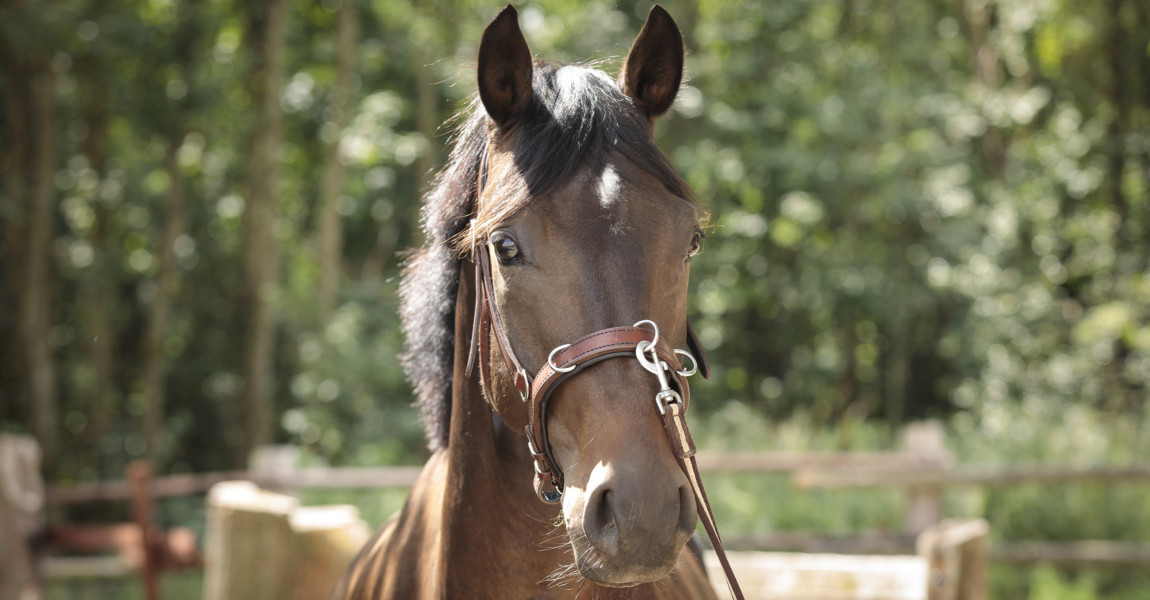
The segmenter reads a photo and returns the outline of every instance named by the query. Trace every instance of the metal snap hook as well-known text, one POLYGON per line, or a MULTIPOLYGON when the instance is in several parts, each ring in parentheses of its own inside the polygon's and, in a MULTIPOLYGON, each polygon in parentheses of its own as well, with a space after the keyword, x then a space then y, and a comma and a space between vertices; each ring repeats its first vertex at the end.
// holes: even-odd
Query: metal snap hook
POLYGON ((563 350, 571 347, 571 344, 563 344, 553 349, 549 355, 547 361, 548 366, 554 371, 558 373, 567 373, 575 369, 577 365, 573 365, 566 367, 558 367, 553 361, 555 355, 563 350))
POLYGON ((645 370, 658 375, 661 371, 660 362, 657 355, 652 359, 647 357, 647 351, 649 347, 653 356, 655 353, 653 343, 645 340, 642 340, 636 346, 635 356, 645 370))

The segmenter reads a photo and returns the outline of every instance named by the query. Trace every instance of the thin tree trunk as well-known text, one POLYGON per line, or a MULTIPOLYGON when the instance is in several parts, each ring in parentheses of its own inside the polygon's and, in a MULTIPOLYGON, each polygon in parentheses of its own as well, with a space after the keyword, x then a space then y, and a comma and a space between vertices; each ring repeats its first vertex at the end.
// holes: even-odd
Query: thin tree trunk
MULTIPOLYGON (((55 162, 56 116, 54 75, 46 61, 39 61, 32 65, 28 77, 31 102, 23 105, 23 117, 30 117, 31 128, 25 131, 31 144, 28 185, 23 186, 15 200, 23 204, 22 271, 17 290, 17 329, 31 414, 32 430, 41 447, 45 472, 52 473, 55 463, 57 444, 57 406, 56 369, 49 338, 52 318, 51 278, 52 272, 51 247, 54 206, 52 178, 55 162)), ((20 90, 12 90, 14 97, 20 90)), ((16 143, 28 143, 17 139, 16 143)))
MULTIPOLYGON (((995 6, 964 0, 958 7, 959 23, 967 38, 972 58, 972 70, 976 81, 988 88, 995 89, 1000 86, 1003 78, 1003 70, 998 53, 991 41, 995 18, 995 6)), ((986 172, 994 179, 1001 179, 1005 173, 1006 151, 1006 142, 1004 131, 989 124, 984 133, 979 137, 980 157, 986 172)))
POLYGON ((342 224, 338 208, 339 197, 344 188, 345 169, 340 157, 340 142, 343 130, 347 125, 352 104, 352 73, 357 32, 356 5, 353 0, 343 0, 340 6, 337 19, 336 83, 331 93, 332 118, 329 122, 338 133, 326 150, 324 173, 319 197, 318 224, 319 280, 317 298, 317 314, 318 328, 321 332, 326 326, 337 299, 343 240, 342 224))
MULTIPOLYGON (((24 239, 26 206, 27 144, 28 104, 25 94, 29 86, 27 74, 10 49, 4 44, 0 44, 0 63, 3 67, 5 86, 3 90, 5 117, 4 153, 0 170, 3 194, 0 215, 4 215, 4 238, 0 240, 0 249, 4 258, 5 289, 0 290, 0 300, 5 328, 10 323, 14 329, 18 321, 20 299, 17 294, 24 279, 24 239)), ((5 353, 18 362, 24 354, 19 336, 7 336, 5 353)), ((15 388, 22 379, 20 367, 3 361, 5 382, 10 379, 15 388)), ((6 396, 12 393, 0 385, 0 392, 6 396)))
POLYGON ((164 386, 168 363, 163 347, 180 279, 174 249, 175 242, 186 230, 186 222, 183 187, 177 155, 180 141, 175 139, 170 144, 166 159, 166 167, 170 183, 164 198, 163 230, 160 242, 158 272, 156 276, 157 290, 149 313, 142 346, 142 376, 145 408, 143 428, 145 441, 145 457, 154 460, 157 454, 159 436, 163 429, 165 397, 164 386))
POLYGON ((1108 13, 1110 22, 1107 33, 1106 53, 1111 72, 1109 98, 1114 109, 1114 115, 1108 128, 1107 147, 1107 156, 1109 167, 1109 191, 1114 208, 1120 219, 1119 227, 1116 233, 1117 241, 1120 247, 1125 245, 1124 232, 1129 226, 1129 207, 1122 189, 1122 183, 1125 160, 1124 136, 1128 122, 1128 104, 1126 98, 1126 71, 1124 61, 1126 41, 1125 29, 1120 19, 1123 5, 1122 0, 1110 0, 1108 13))
POLYGON ((887 356, 888 365, 885 384, 886 414, 888 424, 893 431, 903 423, 906 409, 907 387, 909 376, 910 333, 913 314, 908 309, 908 302, 902 300, 895 314, 900 316, 893 320, 890 336, 891 341, 887 356))
POLYGON ((248 4, 248 39, 251 58, 250 93, 256 120, 250 139, 250 147, 246 178, 247 199, 244 218, 243 263, 243 303, 244 307, 243 362, 244 386, 242 400, 244 411, 244 434, 236 464, 245 464, 251 450, 271 440, 272 381, 275 322, 274 297, 278 282, 280 250, 275 233, 280 176, 280 147, 283 137, 283 120, 279 97, 283 82, 284 44, 287 6, 285 0, 268 0, 248 4))
MULTIPOLYGON (((163 429, 165 410, 165 385, 169 362, 164 347, 181 279, 179 267, 176 262, 175 249, 176 242, 187 230, 187 212, 185 206, 185 188, 178 158, 179 150, 186 136, 189 112, 186 106, 176 106, 171 117, 172 124, 165 133, 169 141, 164 163, 169 183, 163 201, 163 223, 158 255, 158 266, 155 280, 156 289, 141 342, 141 377, 144 399, 144 410, 142 428, 145 445, 145 457, 155 461, 160 451, 159 437, 163 429)), ((182 79, 191 86, 194 69, 194 44, 200 36, 199 0, 186 0, 180 4, 181 17, 174 43, 175 59, 180 66, 182 79)))
MULTIPOLYGON (((108 266, 108 229, 112 216, 108 207, 99 196, 98 188, 93 200, 95 218, 88 239, 93 252, 93 261, 86 271, 81 282, 84 300, 80 304, 89 360, 95 372, 94 385, 90 392, 91 401, 89 423, 85 436, 88 444, 98 441, 106 432, 115 412, 116 389, 114 385, 115 361, 115 337, 111 314, 110 272, 108 266)), ((107 136, 107 95, 106 78, 102 75, 104 68, 97 59, 86 60, 85 70, 92 75, 91 91, 88 95, 85 119, 89 130, 84 149, 91 167, 102 181, 105 174, 108 155, 107 136)))
MULTIPOLYGON (((1139 107, 1140 120, 1135 124, 1137 133, 1144 139, 1150 139, 1150 83, 1144 75, 1150 72, 1150 52, 1136 52, 1135 70, 1143 75, 1137 82, 1141 89, 1135 100, 1139 107)), ((1150 9, 1145 2, 1137 2, 1133 4, 1137 17, 1133 48, 1150 48, 1150 9)), ((1143 189, 1150 189, 1150 148, 1144 144, 1140 150, 1140 166, 1143 179, 1143 189)), ((1150 208, 1142 204, 1141 209, 1141 220, 1138 225, 1139 243, 1145 243, 1147 235, 1150 234, 1150 208)), ((1137 265, 1137 271, 1145 270, 1150 264, 1150 253, 1142 252, 1137 265)))

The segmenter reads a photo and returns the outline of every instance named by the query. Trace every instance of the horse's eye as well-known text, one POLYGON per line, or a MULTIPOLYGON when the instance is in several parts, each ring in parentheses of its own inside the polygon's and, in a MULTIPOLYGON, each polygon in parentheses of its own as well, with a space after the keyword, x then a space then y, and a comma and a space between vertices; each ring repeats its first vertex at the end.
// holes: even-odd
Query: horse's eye
POLYGON ((491 242, 498 258, 502 263, 509 263, 515 260, 519 257, 519 249, 515 241, 505 233, 497 232, 491 236, 491 242))
POLYGON ((687 255, 688 259, 698 254, 702 248, 702 242, 706 237, 702 231, 696 231, 693 236, 691 242, 687 255))

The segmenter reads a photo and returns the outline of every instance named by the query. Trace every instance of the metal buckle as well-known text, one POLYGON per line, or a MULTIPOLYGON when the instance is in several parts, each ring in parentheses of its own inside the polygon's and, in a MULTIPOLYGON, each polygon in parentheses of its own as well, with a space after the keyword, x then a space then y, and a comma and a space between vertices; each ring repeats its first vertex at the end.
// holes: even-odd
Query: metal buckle
POLYGON ((528 401, 531 384, 526 371, 524 367, 520 367, 517 373, 519 377, 521 377, 524 382, 524 390, 519 390, 517 385, 516 388, 524 404, 528 401))

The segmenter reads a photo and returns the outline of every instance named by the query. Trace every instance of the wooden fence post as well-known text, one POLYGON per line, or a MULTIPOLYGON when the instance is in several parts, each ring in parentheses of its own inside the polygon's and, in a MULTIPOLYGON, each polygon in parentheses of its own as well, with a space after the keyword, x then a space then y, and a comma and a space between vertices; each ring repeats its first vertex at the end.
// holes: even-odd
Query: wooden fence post
POLYGON ((217 484, 209 491, 204 593, 204 600, 296 600, 326 598, 348 564, 371 534, 353 506, 300 507, 296 498, 260 489, 251 482, 236 481, 217 484))
POLYGON ((284 597, 281 584, 290 565, 291 533, 287 515, 299 505, 294 498, 261 490, 249 482, 225 482, 213 486, 208 495, 205 554, 204 600, 270 600, 284 597))
MULTIPOLYGON (((906 524, 907 532, 913 535, 918 535, 941 520, 943 516, 943 502, 941 485, 914 485, 908 488, 908 501, 906 511, 906 524)), ((949 462, 949 457, 945 442, 945 431, 942 423, 936 420, 929 420, 907 424, 901 434, 901 445, 904 451, 923 459, 936 459, 942 462, 949 462)))
POLYGON ((145 600, 159 600, 160 595, 158 582, 160 565, 157 550, 162 539, 162 533, 158 531, 153 521, 153 505, 152 482, 154 473, 152 464, 144 459, 130 462, 126 474, 130 485, 131 497, 131 511, 133 520, 139 531, 141 557, 140 574, 145 600))
POLYGON ((947 520, 930 527, 919 536, 917 543, 918 554, 926 559, 928 568, 927 587, 927 600, 987 600, 987 567, 989 551, 989 524, 983 519, 967 520, 947 520))
POLYGON ((31 545, 32 539, 39 531, 43 521, 41 512, 45 501, 44 486, 40 473, 40 450, 33 437, 0 434, 0 600, 38 600, 43 597, 42 585, 36 569, 36 557, 31 545))

